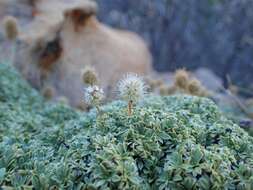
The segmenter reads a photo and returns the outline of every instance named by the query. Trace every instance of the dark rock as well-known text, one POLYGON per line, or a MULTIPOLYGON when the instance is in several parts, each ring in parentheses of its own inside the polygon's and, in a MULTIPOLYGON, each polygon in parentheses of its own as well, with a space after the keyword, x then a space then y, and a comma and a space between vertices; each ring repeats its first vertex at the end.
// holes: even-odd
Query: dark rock
POLYGON ((228 1, 212 0, 207 1, 191 0, 187 1, 181 0, 174 0, 170 1, 166 0, 153 1, 147 0, 105 0, 98 0, 100 8, 99 16, 102 21, 114 26, 135 31, 143 36, 149 44, 154 57, 154 66, 156 70, 161 71, 169 70, 173 71, 179 67, 185 67, 189 69, 195 69, 200 66, 209 68, 221 77, 227 86, 226 75, 230 75, 233 82, 239 85, 249 86, 253 79, 253 64, 252 60, 253 44, 253 11, 253 1, 249 0, 232 0, 228 1))

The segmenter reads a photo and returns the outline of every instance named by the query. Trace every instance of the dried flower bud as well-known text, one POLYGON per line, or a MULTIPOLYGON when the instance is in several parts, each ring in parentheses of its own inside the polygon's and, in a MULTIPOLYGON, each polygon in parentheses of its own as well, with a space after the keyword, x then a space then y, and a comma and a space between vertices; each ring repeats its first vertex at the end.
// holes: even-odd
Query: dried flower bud
POLYGON ((82 73, 82 77, 84 84, 89 85, 94 85, 98 83, 98 79, 97 74, 94 68, 90 67, 86 67, 83 71, 82 73))
POLYGON ((160 86, 164 85, 164 81, 161 79, 156 79, 158 80, 154 80, 155 85, 156 87, 160 87, 160 86))
POLYGON ((50 86, 45 86, 47 87, 44 87, 42 91, 42 95, 47 99, 52 99, 52 98, 55 94, 55 89, 54 88, 50 86))
POLYGON ((199 93, 199 96, 204 97, 206 97, 211 96, 211 92, 206 89, 206 88, 202 86, 202 87, 199 93))
POLYGON ((189 93, 193 95, 199 95, 201 91, 202 87, 202 86, 199 80, 195 79, 191 79, 193 80, 190 80, 188 84, 188 88, 187 88, 189 93))
POLYGON ((161 95, 165 96, 168 95, 168 89, 169 87, 168 86, 164 84, 165 85, 161 85, 159 89, 160 96, 161 95))
POLYGON ((175 76, 175 85, 178 87, 182 89, 186 89, 187 88, 187 84, 189 79, 189 74, 186 70, 182 69, 180 69, 176 71, 175 76))
POLYGON ((171 95, 176 93, 177 91, 177 89, 175 85, 168 87, 168 95, 171 95))
POLYGON ((11 16, 6 16, 4 19, 3 23, 4 23, 5 32, 6 38, 10 40, 14 40, 17 37, 18 33, 18 28, 17 19, 15 17, 11 16))

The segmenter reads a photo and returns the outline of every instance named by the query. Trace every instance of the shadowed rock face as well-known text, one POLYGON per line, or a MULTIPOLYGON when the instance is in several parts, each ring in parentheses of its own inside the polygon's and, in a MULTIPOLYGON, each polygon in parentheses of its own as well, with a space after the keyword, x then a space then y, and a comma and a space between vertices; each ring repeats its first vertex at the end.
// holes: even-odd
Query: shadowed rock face
POLYGON ((61 96, 66 96, 72 106, 79 106, 83 98, 83 84, 81 78, 81 71, 86 66, 91 66, 95 68, 100 78, 101 86, 105 88, 108 93, 112 91, 118 79, 128 72, 134 72, 143 75, 147 74, 150 70, 151 60, 151 56, 143 40, 134 33, 113 29, 99 22, 96 18, 96 4, 88 1, 76 1, 76 3, 70 4, 63 1, 38 1, 34 8, 36 13, 32 21, 26 28, 24 33, 20 35, 19 46, 21 50, 18 53, 17 66, 27 80, 36 88, 41 90, 46 87, 52 87, 55 92, 52 99, 56 99, 61 96))
POLYGON ((205 0, 207 1, 191 0, 187 1, 183 0, 137 0, 97 0, 100 8, 98 16, 104 22, 113 26, 134 31, 143 36, 150 45, 151 50, 154 57, 154 68, 159 71, 173 71, 177 68, 184 67, 191 70, 201 67, 207 67, 213 71, 226 82, 226 75, 230 75, 232 81, 238 85, 243 85, 248 88, 251 84, 253 79, 253 63, 252 58, 253 46, 253 42, 252 38, 253 34, 253 17, 252 13, 253 5, 253 0, 205 0))

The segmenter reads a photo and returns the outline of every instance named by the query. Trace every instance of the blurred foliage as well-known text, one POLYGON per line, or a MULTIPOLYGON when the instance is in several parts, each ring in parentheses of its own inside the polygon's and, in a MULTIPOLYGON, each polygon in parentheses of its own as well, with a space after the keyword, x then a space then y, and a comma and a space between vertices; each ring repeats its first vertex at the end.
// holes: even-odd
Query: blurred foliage
POLYGON ((194 69, 201 66, 205 66, 213 70, 226 81, 226 75, 229 74, 234 82, 238 85, 250 86, 253 79, 253 63, 252 59, 253 45, 253 0, 190 0, 186 1, 182 0, 161 0, 157 1, 143 0, 128 0, 124 1, 118 0, 97 0, 100 6, 100 11, 99 15, 100 19, 114 26, 134 31, 142 35, 149 44, 154 56, 154 66, 158 71, 171 70, 175 70, 176 68, 185 67, 189 69, 194 69))
POLYGON ((208 99, 188 96, 147 97, 135 108, 132 116, 127 116, 126 103, 116 101, 101 108, 103 114, 96 116, 95 109, 88 113, 80 113, 63 105, 46 103, 41 97, 22 80, 18 73, 9 66, 0 64, 0 185, 5 189, 89 189, 206 189, 239 189, 244 190, 253 188, 253 138, 235 124, 224 117, 213 102, 208 99))

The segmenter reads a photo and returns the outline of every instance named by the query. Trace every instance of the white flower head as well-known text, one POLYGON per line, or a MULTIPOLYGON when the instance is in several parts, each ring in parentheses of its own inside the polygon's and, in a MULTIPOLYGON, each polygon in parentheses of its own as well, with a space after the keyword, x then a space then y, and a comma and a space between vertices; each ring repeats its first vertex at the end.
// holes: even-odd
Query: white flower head
POLYGON ((85 89, 85 93, 84 94, 86 103, 90 104, 88 105, 98 106, 104 98, 104 93, 103 89, 99 88, 99 87, 95 85, 93 86, 89 86, 85 89))
POLYGON ((136 74, 130 74, 127 74, 123 79, 118 82, 118 88, 120 97, 124 100, 130 102, 128 101, 132 101, 134 103, 138 102, 146 93, 147 91, 147 87, 145 84, 145 83, 141 77, 136 74))

